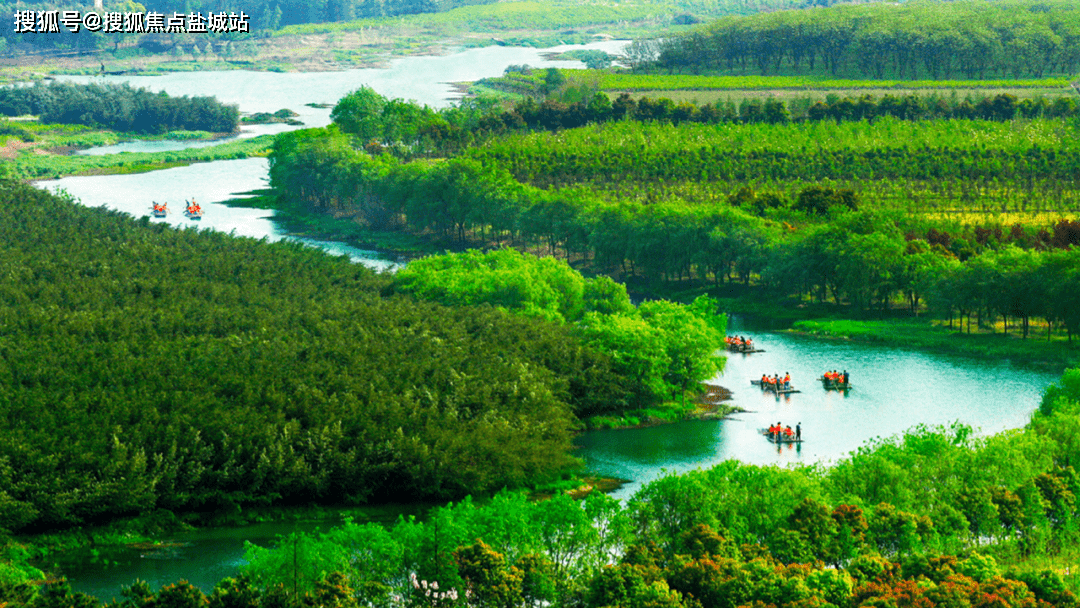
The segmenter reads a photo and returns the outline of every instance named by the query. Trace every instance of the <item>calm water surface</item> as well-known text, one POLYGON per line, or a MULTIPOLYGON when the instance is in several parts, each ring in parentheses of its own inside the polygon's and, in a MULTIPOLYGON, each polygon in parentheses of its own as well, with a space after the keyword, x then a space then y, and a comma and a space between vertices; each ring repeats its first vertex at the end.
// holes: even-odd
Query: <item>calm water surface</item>
POLYGON ((639 429, 598 431, 580 435, 575 442, 591 471, 632 480, 615 495, 624 498, 664 471, 682 471, 709 467, 730 458, 756 464, 833 462, 877 437, 890 437, 919 424, 932 426, 963 422, 986 434, 1023 426, 1037 406, 1043 389, 1058 376, 1015 367, 1007 362, 989 362, 920 353, 897 348, 823 340, 783 334, 749 334, 766 353, 729 354, 725 371, 711 381, 734 391, 733 404, 748 410, 724 421, 693 421, 639 429), (758 430, 778 421, 793 427, 802 422, 803 445, 775 446, 759 435, 758 430), (793 386, 803 392, 777 397, 749 384, 765 373, 791 373, 793 386), (816 379, 827 369, 847 370, 851 374, 852 390, 846 393, 824 390, 816 379))
MULTIPOLYGON (((360 86, 370 86, 382 95, 414 100, 433 107, 445 107, 462 96, 451 84, 501 75, 507 66, 526 64, 536 67, 582 67, 581 61, 552 61, 545 58, 549 53, 588 48, 618 54, 628 42, 606 41, 585 45, 572 45, 541 49, 499 46, 468 50, 445 56, 397 58, 387 67, 311 73, 291 73, 232 71, 176 73, 156 76, 61 76, 57 79, 75 82, 129 83, 134 87, 166 92, 175 96, 215 96, 224 103, 237 104, 243 113, 271 112, 284 108, 293 110, 306 127, 329 125, 331 108, 313 108, 306 104, 331 104, 360 86)), ((273 211, 228 207, 217 203, 235 198, 235 194, 268 187, 268 164, 265 158, 201 163, 143 174, 73 177, 37 182, 38 186, 55 191, 64 190, 89 206, 103 206, 139 217, 149 215, 152 202, 167 202, 173 213, 160 221, 179 226, 206 228, 274 241, 289 237, 273 221, 273 211), (195 198, 205 210, 204 218, 196 223, 182 216, 184 201, 195 198)), ((219 142, 167 141, 136 141, 84 150, 84 154, 163 151, 205 147, 219 142)), ((381 253, 314 239, 292 239, 322 248, 334 255, 345 255, 379 270, 393 268, 398 260, 386 260, 381 253)), ((241 138, 301 128, 278 124, 245 127, 237 137, 241 138)))

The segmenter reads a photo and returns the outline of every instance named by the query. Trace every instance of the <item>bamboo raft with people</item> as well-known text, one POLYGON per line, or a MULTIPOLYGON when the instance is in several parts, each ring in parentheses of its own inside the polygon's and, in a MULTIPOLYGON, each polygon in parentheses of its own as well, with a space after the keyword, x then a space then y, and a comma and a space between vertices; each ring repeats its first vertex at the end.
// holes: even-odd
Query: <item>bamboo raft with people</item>
POLYGON ((187 202, 184 212, 185 216, 192 220, 201 220, 203 216, 203 211, 200 205, 197 204, 194 199, 187 202))
POLYGON ((768 440, 773 443, 780 444, 794 444, 803 442, 801 435, 801 422, 796 425, 793 430, 790 425, 784 426, 779 422, 766 429, 759 429, 759 432, 768 440))
POLYGON ((824 372, 823 376, 817 379, 822 382, 824 390, 848 391, 852 389, 849 373, 845 370, 841 372, 833 371, 824 372))
POLYGON ((725 344, 728 350, 732 352, 746 354, 759 353, 766 352, 762 349, 757 349, 754 345, 752 338, 745 338, 741 336, 729 336, 725 338, 725 344))
POLYGON ((787 374, 782 378, 777 374, 771 377, 765 373, 760 380, 751 380, 751 384, 759 387, 764 391, 769 391, 778 395, 796 393, 802 392, 791 385, 790 380, 790 374, 787 374))

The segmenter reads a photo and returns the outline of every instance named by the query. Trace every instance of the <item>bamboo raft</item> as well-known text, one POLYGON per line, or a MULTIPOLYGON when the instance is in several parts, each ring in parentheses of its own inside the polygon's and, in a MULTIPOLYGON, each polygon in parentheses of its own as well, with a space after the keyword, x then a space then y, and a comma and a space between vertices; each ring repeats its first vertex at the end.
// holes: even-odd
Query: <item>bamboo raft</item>
POLYGON ((795 444, 804 442, 803 438, 797 439, 793 437, 789 438, 783 436, 777 437, 769 433, 767 429, 759 429, 760 433, 770 442, 780 444, 795 444))
POLYGON ((764 391, 768 391, 773 392, 777 394, 784 394, 801 393, 801 391, 796 389, 792 386, 787 389, 779 389, 773 388, 769 385, 765 385, 763 386, 760 380, 751 380, 751 384, 760 387, 764 391))
POLYGON ((821 377, 817 379, 821 381, 825 390, 849 391, 853 388, 850 383, 841 383, 821 377))

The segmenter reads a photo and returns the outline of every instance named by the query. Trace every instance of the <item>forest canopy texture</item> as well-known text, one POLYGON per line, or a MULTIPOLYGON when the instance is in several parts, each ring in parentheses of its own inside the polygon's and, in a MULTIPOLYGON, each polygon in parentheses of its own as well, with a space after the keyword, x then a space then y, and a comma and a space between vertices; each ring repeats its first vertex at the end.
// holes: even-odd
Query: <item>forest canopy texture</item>
POLYGON ((957 2, 924 2, 863 4, 834 7, 828 10, 783 11, 722 19, 685 34, 667 37, 660 41, 639 42, 629 51, 640 65, 652 65, 674 71, 725 70, 765 74, 814 72, 823 68, 833 75, 856 75, 863 78, 950 78, 983 79, 989 77, 1040 77, 1056 73, 1075 74, 1080 68, 1080 6, 1068 0, 1050 0, 1043 2, 966 0, 957 2))
POLYGON ((240 112, 235 105, 225 105, 213 97, 171 97, 165 93, 153 93, 146 89, 136 89, 127 84, 98 84, 52 83, 46 86, 39 82, 32 86, 0 87, 0 114, 8 116, 37 115, 42 123, 78 124, 129 132, 160 134, 175 130, 197 130, 221 133, 236 131, 240 112))
POLYGON ((388 280, 352 262, 295 244, 259 242, 207 231, 176 229, 108 211, 81 207, 29 186, 7 182, 0 186, 0 523, 10 531, 28 531, 92 523, 154 509, 214 511, 252 503, 365 502, 393 493, 397 500, 445 498, 534 482, 559 474, 573 463, 567 455, 575 408, 583 394, 602 394, 625 381, 612 372, 609 358, 584 345, 564 327, 541 319, 513 316, 491 307, 451 308, 402 296, 381 297, 388 280))

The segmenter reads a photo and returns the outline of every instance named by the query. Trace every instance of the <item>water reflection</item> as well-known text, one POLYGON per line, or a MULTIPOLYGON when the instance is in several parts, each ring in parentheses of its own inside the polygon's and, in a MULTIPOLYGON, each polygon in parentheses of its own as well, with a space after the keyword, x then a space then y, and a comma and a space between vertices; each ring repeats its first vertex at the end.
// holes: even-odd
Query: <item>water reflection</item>
POLYGON ((894 436, 918 424, 947 425, 957 421, 976 427, 981 433, 994 433, 1026 424, 1045 387, 1057 378, 1052 374, 1016 368, 1006 363, 933 355, 889 347, 819 340, 784 334, 759 334, 752 337, 767 352, 729 356, 725 372, 712 381, 734 391, 732 403, 747 410, 724 421, 692 421, 643 429, 590 432, 575 438, 578 453, 595 472, 634 480, 617 494, 625 498, 663 470, 680 471, 711 466, 730 458, 753 464, 824 463, 835 461, 875 438, 894 436), (801 424, 804 444, 776 445, 761 437, 760 430, 778 422, 789 425, 801 424), (797 393, 778 396, 750 384, 763 373, 784 375, 790 372, 797 393), (846 369, 852 374, 852 391, 826 391, 817 380, 825 370, 846 369))

